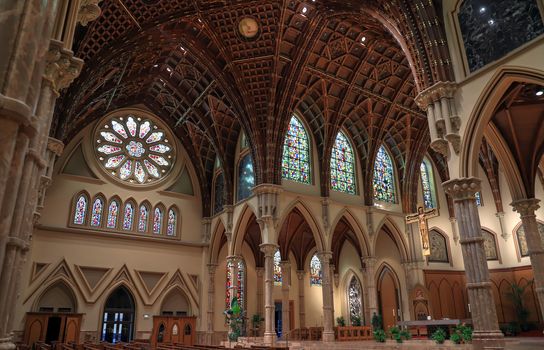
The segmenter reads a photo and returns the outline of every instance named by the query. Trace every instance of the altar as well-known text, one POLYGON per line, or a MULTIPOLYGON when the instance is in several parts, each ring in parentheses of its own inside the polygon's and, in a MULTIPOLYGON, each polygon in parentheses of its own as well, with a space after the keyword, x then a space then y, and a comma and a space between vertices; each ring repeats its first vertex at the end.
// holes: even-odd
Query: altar
POLYGON ((450 319, 443 319, 441 320, 425 320, 405 321, 401 321, 397 322, 397 326, 407 328, 413 336, 430 337, 433 332, 438 328, 443 328, 446 332, 448 339, 451 332, 452 328, 457 326, 463 323, 470 323, 470 320, 450 319))

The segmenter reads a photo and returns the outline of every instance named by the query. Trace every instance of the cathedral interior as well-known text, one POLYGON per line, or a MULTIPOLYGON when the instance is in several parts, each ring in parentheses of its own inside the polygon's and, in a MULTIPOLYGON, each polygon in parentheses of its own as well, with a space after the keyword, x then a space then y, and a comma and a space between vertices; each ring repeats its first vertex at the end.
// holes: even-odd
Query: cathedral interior
POLYGON ((431 336, 429 327, 464 323, 471 327, 473 348, 503 348, 520 335, 544 340, 544 209, 540 203, 544 195, 544 0, 8 0, 0 2, 0 197, 0 349, 79 350, 148 349, 185 350, 196 344, 210 347, 253 336, 263 346, 285 345, 284 340, 326 343, 362 339, 374 341, 375 330, 409 329, 416 338, 431 336), (368 332, 356 339, 347 329, 368 332))

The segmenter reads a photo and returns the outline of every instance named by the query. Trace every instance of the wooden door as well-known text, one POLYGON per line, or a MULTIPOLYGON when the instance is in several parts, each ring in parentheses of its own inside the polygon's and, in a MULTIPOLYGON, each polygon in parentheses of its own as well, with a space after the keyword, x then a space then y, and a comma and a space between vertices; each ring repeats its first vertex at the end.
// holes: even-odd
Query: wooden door
POLYGON ((170 341, 173 343, 184 343, 183 341, 183 337, 182 330, 180 326, 180 322, 177 320, 172 320, 171 324, 170 325, 170 341))
POLYGON ((398 317, 398 312, 399 308, 398 301, 398 291, 396 285, 395 280, 393 275, 389 269, 385 269, 380 276, 379 287, 380 310, 383 318, 383 326, 385 330, 392 326, 396 325, 398 317))
POLYGON ((63 343, 75 342, 79 343, 80 332, 81 320, 81 315, 75 315, 71 316, 66 316, 64 335, 63 343))
POLYGON ((24 338, 24 343, 29 345, 30 349, 37 341, 41 341, 45 340, 46 327, 48 316, 47 314, 29 314, 27 313, 25 325, 24 338))

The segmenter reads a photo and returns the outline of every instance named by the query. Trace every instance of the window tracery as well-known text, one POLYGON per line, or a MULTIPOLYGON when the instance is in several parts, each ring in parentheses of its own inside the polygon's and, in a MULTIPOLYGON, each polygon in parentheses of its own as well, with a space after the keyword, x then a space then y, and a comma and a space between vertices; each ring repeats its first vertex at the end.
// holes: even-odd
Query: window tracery
POLYGON ((378 151, 374 165, 374 175, 373 179, 374 197, 375 200, 393 203, 396 202, 394 178, 394 171, 391 158, 382 144, 378 151))
POLYGON ((354 275, 351 279, 348 288, 348 302, 350 317, 350 321, 357 318, 362 319, 363 310, 362 299, 362 290, 361 285, 357 277, 354 275))
POLYGON ((310 184, 311 180, 310 175, 310 148, 308 135, 301 121, 296 116, 292 116, 288 128, 283 147, 282 168, 282 177, 286 179, 306 184, 310 184))
POLYGON ((354 153, 350 143, 344 133, 341 130, 336 137, 335 143, 332 150, 330 166, 331 180, 331 189, 351 194, 356 194, 355 177, 355 162, 354 153))
POLYGON ((312 286, 316 285, 321 286, 322 284, 322 273, 321 262, 319 258, 318 258, 316 254, 314 254, 311 259, 310 264, 310 286, 312 286))

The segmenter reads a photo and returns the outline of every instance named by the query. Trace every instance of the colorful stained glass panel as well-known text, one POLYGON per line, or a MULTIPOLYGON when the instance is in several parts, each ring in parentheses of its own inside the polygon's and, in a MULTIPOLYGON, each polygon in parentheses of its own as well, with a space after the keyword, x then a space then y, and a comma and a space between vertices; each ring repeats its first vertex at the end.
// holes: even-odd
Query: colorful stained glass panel
POLYGON ((168 212, 167 231, 167 235, 170 236, 175 236, 176 232, 175 230, 176 228, 176 214, 174 210, 172 209, 171 208, 168 212))
POLYGON ((132 228, 133 223, 134 219, 134 209, 133 205, 130 202, 125 205, 124 211, 123 226, 124 231, 125 230, 131 230, 132 228))
POLYGON ((140 208, 139 212, 138 231, 141 232, 145 232, 147 231, 148 219, 148 209, 145 205, 141 205, 140 208))
POLYGON ((331 176, 331 189, 351 194, 356 194, 355 181, 355 164, 354 153, 350 144, 346 136, 341 131, 337 135, 332 151, 330 168, 331 176))
POLYGON ((321 286, 322 284, 322 273, 321 262, 319 258, 314 254, 310 262, 310 284, 311 286, 316 285, 321 286))
POLYGON ((78 199, 76 203, 74 215, 74 224, 81 225, 83 225, 85 221, 86 212, 87 208, 87 198, 83 195, 81 195, 78 199))
POLYGON ((282 273, 280 264, 281 262, 281 255, 279 250, 278 249, 274 255, 273 262, 274 262, 273 271, 273 275, 274 285, 279 286, 283 285, 282 284, 282 273))
POLYGON ((282 168, 282 177, 286 179, 307 184, 311 182, 310 175, 310 154, 309 139, 306 131, 302 123, 293 115, 289 124, 283 147, 282 168))
POLYGON ((108 210, 107 228, 115 228, 117 227, 118 213, 119 209, 119 205, 117 201, 113 200, 110 204, 108 210))
POLYGON ((96 198, 94 202, 93 203, 92 211, 91 222, 90 221, 91 226, 96 227, 100 226, 102 217, 103 207, 103 202, 101 198, 96 198))
POLYGON ((389 155, 383 146, 381 146, 378 151, 374 165, 373 190, 374 188, 374 199, 380 201, 394 203, 396 202, 393 164, 389 155))
POLYGON ((162 210, 159 208, 155 208, 154 212, 153 223, 153 233, 155 234, 159 234, 161 233, 162 219, 163 213, 162 215, 162 210))
POLYGON ((431 173, 432 169, 428 163, 424 160, 420 166, 420 176, 422 184, 423 198, 424 205, 425 209, 435 208, 436 206, 434 195, 431 173))

